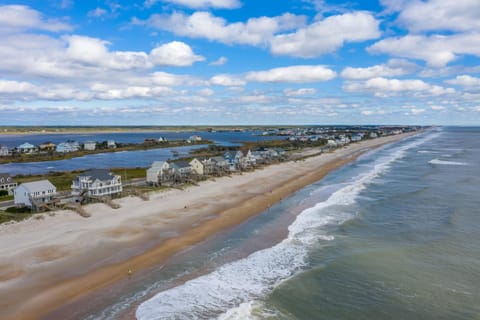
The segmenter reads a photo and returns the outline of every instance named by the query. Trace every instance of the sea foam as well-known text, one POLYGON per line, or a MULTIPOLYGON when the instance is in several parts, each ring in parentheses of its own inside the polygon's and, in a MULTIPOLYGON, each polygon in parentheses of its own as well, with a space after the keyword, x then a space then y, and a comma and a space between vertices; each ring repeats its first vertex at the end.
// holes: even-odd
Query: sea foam
POLYGON ((469 163, 461 162, 449 161, 441 160, 436 158, 429 161, 430 164, 441 165, 445 165, 462 166, 467 166, 468 164, 469 163))
POLYGON ((364 188, 377 177, 388 169, 393 162, 403 157, 408 150, 436 137, 438 132, 402 145, 389 154, 377 160, 373 166, 365 172, 354 178, 347 184, 335 192, 326 200, 318 203, 314 206, 303 211, 289 227, 288 237, 273 247, 255 252, 243 259, 222 266, 207 275, 201 276, 171 289, 161 292, 139 306, 136 312, 136 316, 138 320, 175 319, 209 319, 213 318, 224 319, 255 319, 259 318, 252 313, 256 304, 282 282, 296 274, 305 267, 309 250, 313 245, 335 239, 326 233, 323 227, 327 225, 338 225, 353 217, 341 210, 342 206, 347 206, 353 203, 364 188))

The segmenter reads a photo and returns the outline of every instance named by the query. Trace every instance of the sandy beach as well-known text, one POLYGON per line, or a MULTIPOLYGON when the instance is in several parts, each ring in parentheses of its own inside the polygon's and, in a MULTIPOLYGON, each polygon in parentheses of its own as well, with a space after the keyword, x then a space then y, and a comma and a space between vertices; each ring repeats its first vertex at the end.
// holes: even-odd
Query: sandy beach
POLYGON ((320 179, 333 170, 355 159, 362 153, 385 144, 402 139, 416 133, 409 133, 355 143, 331 153, 317 155, 301 160, 272 165, 255 171, 207 181, 184 190, 173 190, 151 194, 149 202, 133 197, 116 200, 122 207, 116 211, 102 204, 89 205, 85 209, 93 215, 86 219, 70 211, 59 211, 52 214, 43 214, 43 218, 33 219, 11 224, 0 225, 0 277, 0 319, 40 319, 64 305, 125 278, 128 270, 139 271, 161 263, 182 250, 202 241, 217 232, 236 225, 261 212, 288 195, 320 179))

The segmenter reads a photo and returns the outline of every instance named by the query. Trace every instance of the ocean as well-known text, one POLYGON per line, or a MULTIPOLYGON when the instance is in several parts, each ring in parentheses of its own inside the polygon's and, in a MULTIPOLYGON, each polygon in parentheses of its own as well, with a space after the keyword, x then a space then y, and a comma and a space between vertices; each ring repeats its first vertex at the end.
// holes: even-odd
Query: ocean
POLYGON ((232 229, 222 232, 178 255, 164 265, 154 268, 126 291, 113 293, 107 305, 84 317, 88 319, 114 319, 143 300, 134 313, 139 320, 170 319, 452 319, 480 319, 480 128, 438 128, 364 154, 358 160, 331 173, 320 181, 304 188, 259 215, 232 229))

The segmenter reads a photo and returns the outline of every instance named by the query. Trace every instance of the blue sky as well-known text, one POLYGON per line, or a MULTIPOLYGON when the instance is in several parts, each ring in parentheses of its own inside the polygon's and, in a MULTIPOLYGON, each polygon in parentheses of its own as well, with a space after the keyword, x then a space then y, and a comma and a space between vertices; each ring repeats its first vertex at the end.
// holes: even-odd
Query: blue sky
POLYGON ((149 125, 306 124, 405 124, 480 125, 480 7, 477 0, 395 0, 333 1, 311 0, 274 1, 268 0, 148 0, 136 1, 92 0, 45 0, 5 1, 0 3, 0 125, 149 125))

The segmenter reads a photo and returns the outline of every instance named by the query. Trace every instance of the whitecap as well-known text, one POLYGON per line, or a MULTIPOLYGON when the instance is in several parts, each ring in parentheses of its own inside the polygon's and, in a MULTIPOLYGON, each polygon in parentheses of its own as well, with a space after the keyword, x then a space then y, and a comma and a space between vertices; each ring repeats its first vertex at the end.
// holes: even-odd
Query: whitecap
POLYGON ((466 166, 470 164, 464 162, 448 161, 437 159, 433 159, 428 162, 428 163, 438 165, 445 165, 462 166, 466 166))

